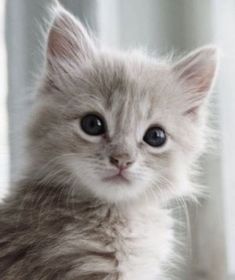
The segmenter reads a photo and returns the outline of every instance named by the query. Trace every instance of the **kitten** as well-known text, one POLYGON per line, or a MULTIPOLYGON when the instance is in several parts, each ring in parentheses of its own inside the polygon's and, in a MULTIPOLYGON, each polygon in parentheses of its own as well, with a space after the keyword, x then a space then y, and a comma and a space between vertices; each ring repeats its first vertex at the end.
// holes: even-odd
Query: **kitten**
POLYGON ((195 195, 197 191, 190 182, 190 172, 193 164, 203 150, 206 116, 206 101, 214 81, 217 65, 217 50, 213 47, 205 47, 195 51, 177 62, 161 61, 146 56, 135 51, 126 53, 105 50, 97 46, 79 21, 58 5, 48 37, 45 68, 38 87, 38 95, 29 126, 27 150, 28 155, 27 166, 23 179, 0 207, 0 280, 7 280, 60 280, 159 280, 173 261, 174 238, 173 223, 170 211, 164 208, 168 201, 179 197, 195 195))

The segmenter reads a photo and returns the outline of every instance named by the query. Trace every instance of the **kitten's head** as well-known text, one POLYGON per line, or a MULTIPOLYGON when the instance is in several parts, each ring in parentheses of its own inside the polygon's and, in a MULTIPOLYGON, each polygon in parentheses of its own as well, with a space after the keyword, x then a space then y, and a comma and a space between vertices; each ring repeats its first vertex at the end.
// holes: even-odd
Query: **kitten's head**
POLYGON ((31 161, 29 161, 36 175, 46 182, 54 182, 71 186, 74 192, 80 193, 85 190, 95 197, 113 202, 124 200, 129 200, 148 195, 156 196, 162 199, 183 195, 192 191, 187 181, 191 165, 202 151, 204 143, 206 100, 213 83, 217 65, 217 50, 213 47, 207 47, 197 50, 175 63, 167 61, 159 61, 134 52, 123 53, 106 51, 97 46, 81 24, 63 8, 59 7, 49 33, 47 48, 46 68, 40 84, 39 94, 30 127, 30 137, 29 148, 31 161))

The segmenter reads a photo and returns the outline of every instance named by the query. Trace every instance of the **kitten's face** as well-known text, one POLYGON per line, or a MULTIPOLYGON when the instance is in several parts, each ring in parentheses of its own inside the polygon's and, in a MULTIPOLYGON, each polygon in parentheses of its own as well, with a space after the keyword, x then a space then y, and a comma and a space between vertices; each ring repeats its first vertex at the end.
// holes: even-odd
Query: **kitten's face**
POLYGON ((99 50, 94 47, 83 27, 64 11, 60 11, 57 15, 49 35, 48 49, 48 62, 46 76, 42 83, 40 99, 35 119, 31 125, 31 144, 33 157, 37 159, 38 170, 44 170, 44 180, 56 180, 56 176, 63 183, 72 183, 75 192, 81 188, 87 190, 96 197, 113 202, 123 200, 128 200, 147 195, 157 196, 162 199, 176 196, 189 191, 187 178, 190 165, 201 150, 203 142, 202 135, 203 117, 202 106, 203 100, 210 88, 215 73, 215 50, 211 48, 204 49, 194 53, 176 64, 159 63, 153 59, 148 59, 135 53, 125 54, 110 53, 99 50))

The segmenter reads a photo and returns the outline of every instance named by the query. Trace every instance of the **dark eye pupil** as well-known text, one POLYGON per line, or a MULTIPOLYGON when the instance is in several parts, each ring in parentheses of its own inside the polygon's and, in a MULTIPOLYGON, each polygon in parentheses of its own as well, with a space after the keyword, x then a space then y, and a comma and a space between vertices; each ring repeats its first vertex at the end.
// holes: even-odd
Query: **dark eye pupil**
POLYGON ((166 135, 163 129, 159 127, 153 127, 149 129, 148 129, 144 137, 144 141, 151 146, 155 147, 159 147, 165 144, 166 140, 166 135))
POLYGON ((97 136, 105 133, 105 128, 104 121, 99 117, 93 114, 89 114, 91 115, 86 115, 86 116, 82 118, 81 123, 81 127, 85 133, 89 134, 87 135, 97 136))

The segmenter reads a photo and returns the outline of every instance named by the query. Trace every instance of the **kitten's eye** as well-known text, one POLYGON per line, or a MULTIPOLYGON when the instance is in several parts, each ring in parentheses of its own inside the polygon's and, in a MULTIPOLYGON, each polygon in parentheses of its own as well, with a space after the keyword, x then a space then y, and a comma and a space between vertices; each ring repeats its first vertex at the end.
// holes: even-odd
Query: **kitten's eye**
POLYGON ((96 136, 104 134, 106 132, 105 125, 105 124, 102 118, 94 114, 89 114, 85 116, 81 119, 81 127, 85 133, 92 136, 96 136))
POLYGON ((159 127, 150 127, 145 134, 143 139, 145 142, 151 146, 156 147, 160 147, 164 145, 166 141, 167 138, 166 137, 165 131, 161 128, 159 127))

